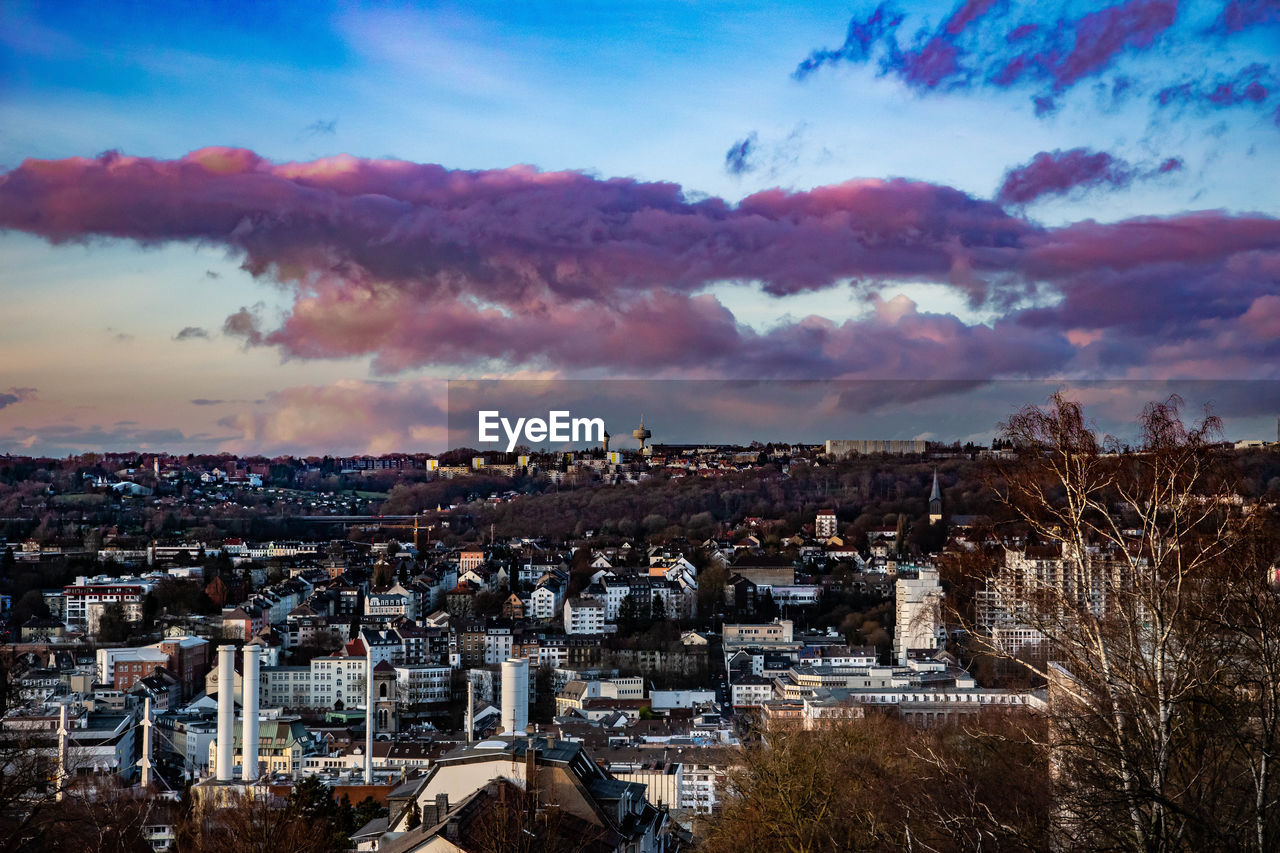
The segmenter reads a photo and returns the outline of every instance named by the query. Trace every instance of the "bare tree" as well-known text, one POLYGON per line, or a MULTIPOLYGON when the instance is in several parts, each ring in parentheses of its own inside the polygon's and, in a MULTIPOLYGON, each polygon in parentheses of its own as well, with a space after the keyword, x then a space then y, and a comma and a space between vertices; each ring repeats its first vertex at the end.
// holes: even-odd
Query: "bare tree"
POLYGON ((281 801, 266 794, 258 794, 251 797, 240 794, 228 794, 226 801, 215 806, 211 804, 193 809, 178 828, 178 853, 321 853, 343 849, 330 821, 312 819, 292 801, 281 801))
POLYGON ((790 726, 769 731, 768 741, 744 749, 741 765, 731 770, 723 810, 698 822, 703 853, 726 853, 743 850, 776 850, 791 853, 824 853, 849 850, 887 851, 1042 850, 1046 846, 1049 806, 1047 776, 1039 721, 1022 716, 993 714, 965 724, 922 731, 879 713, 862 718, 831 721, 819 731, 790 726))
POLYGON ((1242 740, 1233 726, 1255 724, 1241 719, 1227 672, 1243 666, 1235 681, 1248 686, 1268 677, 1257 665, 1277 654, 1269 639, 1279 629, 1273 604, 1253 582, 1248 596, 1258 604, 1248 626, 1237 626, 1229 579, 1258 570, 1243 547, 1260 517, 1241 513, 1214 442, 1221 422, 1209 412, 1193 427, 1182 423, 1180 398, 1149 404, 1142 414, 1143 444, 1132 452, 1099 440, 1079 405, 1057 393, 1045 408, 1027 407, 1004 423, 1002 433, 1016 450, 1016 461, 1000 466, 998 485, 1002 500, 1018 514, 1033 539, 1055 549, 1049 560, 1012 555, 988 582, 988 605, 998 612, 996 629, 987 621, 989 650, 1010 655, 1003 628, 1040 646, 1043 656, 1019 656, 1050 684, 1051 741, 1061 843, 1070 847, 1145 850, 1267 847, 1277 819, 1268 794, 1274 722, 1266 742, 1242 740), (1254 796, 1243 797, 1239 778, 1248 766, 1259 780, 1254 796), (1239 651, 1253 639, 1252 657, 1239 651))

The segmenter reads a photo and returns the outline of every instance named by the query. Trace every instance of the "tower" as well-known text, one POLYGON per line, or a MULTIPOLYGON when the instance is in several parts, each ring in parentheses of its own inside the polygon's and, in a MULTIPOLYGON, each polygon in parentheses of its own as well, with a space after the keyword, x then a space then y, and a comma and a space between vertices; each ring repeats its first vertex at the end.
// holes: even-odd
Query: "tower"
POLYGON ((603 436, 602 445, 603 443, 603 452, 607 455, 609 451, 610 435, 607 431, 604 431, 603 436))
POLYGON ((638 440, 640 447, 640 452, 644 454, 645 448, 645 443, 652 435, 651 431, 645 428, 642 413, 639 427, 632 432, 632 437, 638 440))
POLYGON ((517 736, 524 734, 528 724, 528 660, 521 658, 509 658, 501 665, 501 723, 504 735, 517 736))
POLYGON ((936 523, 942 519, 942 498, 936 469, 935 468, 929 503, 929 520, 930 524, 936 523))
POLYGON ((370 715, 373 725, 373 731, 378 734, 386 733, 393 734, 398 730, 397 691, 396 671, 392 665, 384 660, 373 668, 373 705, 370 715))

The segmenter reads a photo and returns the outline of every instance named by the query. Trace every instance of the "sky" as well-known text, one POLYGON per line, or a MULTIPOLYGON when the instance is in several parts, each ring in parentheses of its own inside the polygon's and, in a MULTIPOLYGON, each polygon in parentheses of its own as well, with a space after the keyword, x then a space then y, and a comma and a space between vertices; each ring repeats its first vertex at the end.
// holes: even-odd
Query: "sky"
MULTIPOLYGON (((596 3, 449 4, 13 3, 0 9, 0 454, 63 454, 100 450, 317 454, 444 450, 448 379, 764 380, 743 398, 715 403, 766 440, 989 436, 1002 414, 1011 380, 1090 390, 1104 420, 1131 421, 1155 382, 1187 381, 1189 409, 1214 401, 1234 438, 1275 438, 1280 350, 1280 2, 1269 0, 1091 2, 596 3), (869 422, 789 419, 797 404, 769 382, 957 382, 991 407, 964 419, 952 391, 859 402, 869 422), (894 414, 933 400, 927 428, 894 414), (893 435, 827 435, 842 428, 893 435)), ((674 424, 666 430, 684 440, 717 440, 674 424)), ((647 411, 661 421, 661 382, 647 411)))

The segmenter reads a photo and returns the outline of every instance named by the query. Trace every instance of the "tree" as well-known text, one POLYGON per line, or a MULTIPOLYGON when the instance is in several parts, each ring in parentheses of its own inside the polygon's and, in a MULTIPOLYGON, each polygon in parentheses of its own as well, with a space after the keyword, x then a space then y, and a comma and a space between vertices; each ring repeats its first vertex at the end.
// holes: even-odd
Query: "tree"
POLYGON ((131 630, 123 605, 119 602, 109 602, 104 605, 98 621, 97 637, 102 642, 123 642, 129 637, 131 630))
POLYGON ((768 621, 777 618, 780 614, 780 610, 773 597, 771 589, 766 589, 764 593, 759 597, 756 608, 756 616, 763 621, 768 621))
POLYGON ((660 593, 654 591, 650 604, 650 621, 655 623, 665 621, 667 618, 664 601, 660 593))
POLYGON ((329 819, 317 819, 310 815, 291 797, 281 804, 273 803, 270 795, 250 797, 230 792, 224 807, 215 808, 210 806, 195 810, 178 826, 178 850, 182 853, 325 853, 345 850, 346 845, 329 819))
MULTIPOLYGON (((1033 539, 1053 548, 1053 557, 1017 574, 998 575, 992 588, 1002 590, 996 618, 1007 625, 1028 628, 1041 638, 1041 656, 1017 656, 1048 682, 1056 803, 1055 829, 1062 847, 1139 850, 1220 849, 1274 849, 1280 837, 1279 793, 1273 770, 1280 655, 1274 639, 1280 628, 1273 597, 1261 577, 1277 552, 1250 547, 1265 513, 1241 514, 1214 442, 1221 422, 1209 412, 1190 428, 1182 423, 1180 398, 1149 404, 1141 415, 1142 443, 1132 453, 1097 437, 1078 404, 1056 393, 1045 408, 1027 407, 1002 424, 1002 437, 1016 450, 1013 461, 1000 464, 995 482, 1003 502, 1014 510, 1033 539), (1243 578, 1246 599, 1230 594, 1243 578)), ((986 636, 990 652, 1009 656, 1013 650, 996 636, 986 636)))
POLYGON ((618 625, 620 633, 627 634, 633 633, 638 630, 640 619, 639 605, 635 596, 629 592, 623 599, 619 606, 618 625))
POLYGON ((1045 850, 1049 807, 1045 752, 1036 743, 1042 735, 1034 718, 998 715, 977 718, 963 728, 951 727, 919 731, 905 723, 877 714, 861 719, 835 720, 821 730, 807 731, 800 728, 770 728, 765 740, 743 749, 738 767, 730 772, 725 803, 720 814, 699 821, 703 853, 728 853, 743 850, 777 850, 792 853, 823 853, 848 850, 1045 850))

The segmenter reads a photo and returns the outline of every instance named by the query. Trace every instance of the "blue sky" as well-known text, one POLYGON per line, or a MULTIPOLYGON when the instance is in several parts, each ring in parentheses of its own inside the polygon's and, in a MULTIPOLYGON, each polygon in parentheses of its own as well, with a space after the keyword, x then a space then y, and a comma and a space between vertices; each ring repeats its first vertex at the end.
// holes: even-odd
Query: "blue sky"
MULTIPOLYGON (((1234 223, 1253 215, 1267 228, 1280 212, 1280 87, 1275 86, 1280 20, 1272 3, 1240 3, 1247 25, 1226 31, 1223 3, 994 4, 958 37, 975 69, 1008 48, 1012 26, 1034 21, 1044 34, 1107 10, 1174 17, 1144 44, 1140 35, 1066 87, 1046 77, 997 87, 980 74, 920 87, 894 58, 944 29, 958 4, 901 2, 897 42, 876 41, 865 61, 845 57, 797 80, 796 67, 816 50, 840 48, 849 26, 876 13, 871 3, 418 4, 8 3, 0 14, 0 172, 15 172, 29 159, 60 160, 116 151, 165 163, 210 146, 248 149, 271 163, 306 163, 336 155, 440 165, 452 170, 499 170, 526 163, 541 171, 679 184, 686 199, 719 198, 730 204, 771 187, 802 193, 859 179, 905 178, 992 200, 1008 174, 1040 154, 1085 149, 1122 165, 1007 210, 1033 230, 1212 211, 1234 223), (1208 97, 1231 80, 1258 83, 1265 96, 1208 97), (750 139, 745 170, 726 169, 726 153, 750 139), (1161 106, 1157 93, 1179 85, 1196 94, 1161 106), (1033 98, 1053 94, 1054 112, 1037 116, 1033 98)), ((387 372, 374 345, 337 349, 288 343, 259 345, 223 331, 226 318, 245 307, 269 330, 297 316, 298 282, 244 272, 242 248, 208 235, 196 241, 162 233, 115 240, 89 228, 55 244, 36 226, 11 224, 0 232, 0 294, 10 306, 10 331, 0 343, 0 389, 35 389, 0 410, 0 451, 58 453, 161 442, 167 448, 294 452, 438 448, 436 379, 452 377, 609 375, 617 369, 530 350, 454 358, 426 352, 387 372), (417 409, 403 402, 411 397, 433 400, 417 409), (187 327, 204 333, 174 340, 187 327)), ((900 326, 906 300, 932 324, 957 323, 970 338, 1005 321, 1027 327, 1033 316, 1016 312, 1063 302, 1066 288, 1034 281, 1014 299, 976 301, 947 277, 878 273, 871 282, 855 274, 777 298, 742 279, 703 282, 695 292, 730 314, 740 336, 788 337, 788 357, 797 358, 792 332, 815 316, 854 337, 883 334, 884 347, 913 345, 900 326)), ((1001 359, 1001 378, 1276 378, 1275 352, 1265 341, 1276 282, 1267 271, 1274 245, 1266 237, 1213 259, 1235 276, 1245 262, 1262 263, 1241 286, 1254 289, 1206 327, 1151 330, 1142 358, 1077 323, 1053 329, 1080 352, 1020 376, 1001 359), (1219 340, 1237 319, 1260 338, 1248 352, 1222 349, 1214 371, 1184 354, 1199 341, 1219 340)), ((885 360, 878 369, 864 355, 814 378, 922 378, 929 367, 885 360)), ((705 377, 717 370, 663 361, 636 370, 705 377)), ((985 378, 990 364, 977 359, 973 375, 985 378)))

